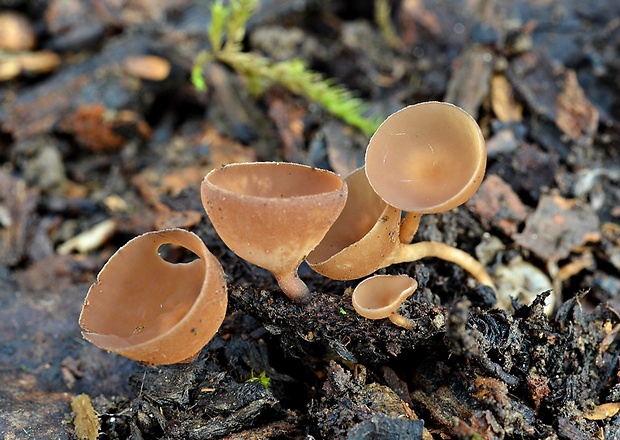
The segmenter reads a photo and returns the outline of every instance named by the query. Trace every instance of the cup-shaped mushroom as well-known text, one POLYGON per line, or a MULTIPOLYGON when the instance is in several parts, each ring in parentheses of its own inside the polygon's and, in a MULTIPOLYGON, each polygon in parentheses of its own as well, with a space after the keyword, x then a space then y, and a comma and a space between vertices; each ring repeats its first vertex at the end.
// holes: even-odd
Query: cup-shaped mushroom
POLYGON ((368 182, 363 167, 357 169, 345 179, 348 189, 348 196, 344 208, 321 242, 306 258, 310 267, 317 272, 332 279, 349 280, 361 278, 385 266, 385 260, 399 245, 398 239, 401 211, 389 205, 376 194, 368 182))
POLYGON ((408 319, 402 316, 396 312, 404 301, 417 289, 418 284, 416 280, 406 275, 375 275, 361 282, 354 290, 352 297, 352 303, 357 313, 366 318, 371 319, 381 319, 388 318, 394 323, 398 325, 409 329, 413 328, 413 323, 408 319))
POLYGON ((347 198, 347 184, 337 175, 328 171, 292 163, 256 162, 231 164, 212 171, 204 178, 201 188, 201 194, 204 207, 214 227, 225 244, 240 257, 273 273, 282 291, 293 300, 304 301, 309 300, 309 289, 298 277, 298 267, 308 254, 319 243, 342 210, 347 198))
POLYGON ((349 194, 344 208, 339 216, 321 242, 307 257, 308 264, 315 271, 330 278, 340 280, 350 280, 364 277, 379 269, 395 264, 414 261, 428 257, 435 257, 457 264, 469 272, 482 284, 495 288, 493 281, 481 264, 469 254, 457 248, 438 242, 428 241, 409 244, 403 243, 398 239, 401 211, 388 204, 375 193, 369 183, 362 167, 346 178, 349 194))
POLYGON ((387 203, 409 213, 401 234, 401 242, 410 242, 417 227, 420 214, 444 212, 462 204, 474 194, 483 179, 486 165, 486 146, 480 127, 468 113, 455 105, 443 102, 425 102, 407 107, 391 115, 384 121, 370 140, 366 153, 366 173, 371 186, 387 203))
POLYGON ((194 358, 218 330, 225 316, 227 304, 226 284, 222 267, 197 235, 183 229, 169 229, 145 233, 131 240, 117 251, 104 266, 88 292, 79 319, 84 338, 99 347, 135 360, 154 365, 187 362, 194 358), (171 263, 162 258, 158 251, 164 244, 177 245, 187 249, 198 257, 189 263, 171 263))

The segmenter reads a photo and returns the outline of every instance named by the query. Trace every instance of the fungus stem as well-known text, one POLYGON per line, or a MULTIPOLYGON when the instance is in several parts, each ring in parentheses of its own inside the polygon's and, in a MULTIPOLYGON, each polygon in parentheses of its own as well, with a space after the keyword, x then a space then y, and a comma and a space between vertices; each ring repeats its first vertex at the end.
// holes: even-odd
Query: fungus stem
POLYGON ((406 329, 409 330, 413 329, 414 325, 413 321, 397 313, 392 313, 388 318, 392 323, 396 325, 406 329))
POLYGON ((391 255, 385 263, 383 267, 393 264, 415 261, 427 257, 434 257, 457 264, 470 273, 479 282, 490 287, 496 292, 496 288, 492 279, 482 264, 469 254, 459 249, 439 242, 425 241, 399 246, 395 252, 391 255))
POLYGON ((283 292, 291 299, 297 302, 304 303, 308 302, 311 298, 309 290, 307 286, 299 277, 296 271, 280 274, 275 274, 278 284, 283 292))
POLYGON ((410 244, 414 236, 418 229, 421 217, 422 214, 417 213, 413 212, 408 212, 405 216, 401 223, 399 235, 401 243, 406 244, 410 244))

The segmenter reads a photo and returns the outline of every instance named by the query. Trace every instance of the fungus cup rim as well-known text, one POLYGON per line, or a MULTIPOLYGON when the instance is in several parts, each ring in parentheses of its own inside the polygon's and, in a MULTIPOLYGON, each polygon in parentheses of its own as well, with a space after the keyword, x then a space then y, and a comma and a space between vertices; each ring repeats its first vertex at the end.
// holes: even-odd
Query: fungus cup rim
POLYGON ((321 197, 327 194, 337 193, 342 190, 344 180, 334 172, 324 169, 303 164, 291 162, 284 162, 266 161, 264 162, 242 162, 226 164, 218 168, 216 168, 208 172, 203 179, 203 184, 207 184, 224 194, 239 198, 274 200, 278 200, 278 203, 293 200, 321 197), (249 194, 229 189, 211 180, 217 175, 221 175, 222 172, 236 168, 251 168, 255 169, 264 168, 282 167, 301 169, 308 172, 316 172, 329 177, 335 182, 341 183, 339 186, 329 190, 304 194, 295 194, 288 196, 268 196, 249 194))

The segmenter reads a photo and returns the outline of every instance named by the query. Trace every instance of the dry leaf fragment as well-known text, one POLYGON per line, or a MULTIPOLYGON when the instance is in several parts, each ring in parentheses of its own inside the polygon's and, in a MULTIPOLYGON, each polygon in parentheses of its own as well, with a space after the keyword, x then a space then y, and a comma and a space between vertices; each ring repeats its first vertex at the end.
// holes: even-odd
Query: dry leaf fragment
POLYGON ((61 120, 59 126, 60 132, 71 134, 80 145, 94 152, 115 151, 121 148, 130 140, 148 139, 151 135, 152 131, 149 125, 139 114, 132 110, 118 110, 108 109, 102 102, 93 104, 81 104, 61 120))
POLYGON ((584 244, 589 241, 597 241, 600 237, 598 216, 592 208, 576 199, 566 199, 556 194, 541 197, 535 212, 526 219, 526 227, 522 233, 514 235, 515 241, 521 246, 533 252, 546 262, 556 262, 567 257, 575 248, 584 244))

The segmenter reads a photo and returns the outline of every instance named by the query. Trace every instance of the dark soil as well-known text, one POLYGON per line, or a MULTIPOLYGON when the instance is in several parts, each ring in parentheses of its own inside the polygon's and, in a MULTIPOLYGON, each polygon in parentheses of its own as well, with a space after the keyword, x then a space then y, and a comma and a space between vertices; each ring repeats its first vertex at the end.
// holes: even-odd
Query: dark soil
POLYGON ((83 414, 72 413, 72 398, 88 394, 101 423, 100 439, 286 439, 291 438, 406 439, 620 439, 620 119, 620 7, 616 0, 541 2, 535 0, 485 1, 402 0, 393 3, 391 17, 398 38, 391 45, 373 18, 373 2, 263 0, 250 22, 244 49, 279 60, 300 56, 309 66, 349 88, 370 104, 370 112, 382 118, 407 105, 429 100, 451 101, 473 114, 485 133, 489 154, 486 178, 477 194, 463 206, 448 213, 424 216, 415 240, 440 240, 477 256, 498 280, 498 297, 455 265, 431 259, 386 268, 382 273, 406 273, 416 278, 420 286, 399 311, 416 324, 407 331, 386 320, 369 321, 355 314, 349 295, 356 282, 329 281, 302 265, 300 274, 314 292, 309 304, 295 304, 283 296, 271 274, 236 257, 220 240, 202 209, 199 182, 210 169, 235 161, 288 160, 331 169, 345 176, 362 163, 367 139, 316 105, 277 86, 258 99, 245 92, 243 78, 217 62, 206 68, 207 92, 197 92, 189 78, 194 58, 207 44, 210 1, 50 1, 0 0, 0 15, 12 10, 22 14, 20 35, 0 31, 0 335, 0 437, 7 439, 73 439, 83 414), (112 253, 140 232, 177 226, 197 232, 224 267, 229 283, 229 311, 219 333, 190 364, 148 367, 96 348, 82 339, 77 320, 87 289, 112 253), (126 69, 128 56, 156 55, 172 66, 164 80, 150 80, 126 69), (89 247, 70 240, 102 223, 109 228, 89 247), (28 67, 20 56, 47 51, 58 57, 42 67, 28 67), (2 80, 17 58, 22 69, 2 80))

